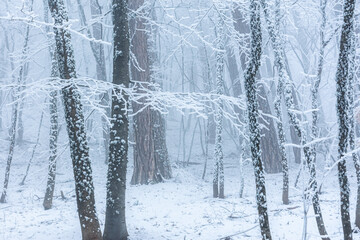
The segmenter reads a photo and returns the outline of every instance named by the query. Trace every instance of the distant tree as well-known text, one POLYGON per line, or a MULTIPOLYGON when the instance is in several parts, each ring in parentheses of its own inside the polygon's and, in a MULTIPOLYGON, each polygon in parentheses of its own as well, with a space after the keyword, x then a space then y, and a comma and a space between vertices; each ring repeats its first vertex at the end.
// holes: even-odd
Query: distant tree
MULTIPOLYGON (((167 179, 171 178, 171 168, 169 162, 166 143, 165 120, 159 112, 154 110, 149 107, 144 108, 143 104, 134 102, 132 104, 134 113, 142 110, 133 117, 134 121, 134 135, 135 139, 134 152, 134 170, 130 184, 140 184, 157 183, 167 179)), ((148 3, 143 0, 132 0, 129 5, 130 9, 135 11, 139 11, 130 22, 130 30, 132 34, 131 50, 136 58, 137 66, 131 65, 131 72, 132 80, 145 83, 144 87, 149 87, 145 84, 154 82, 154 73, 152 69, 155 60, 150 49, 155 47, 152 43, 150 35, 151 31, 147 17, 151 18, 150 12, 155 9, 149 9, 147 5, 142 9, 140 8, 148 3)))
MULTIPOLYGON (((213 197, 224 198, 224 173, 223 150, 223 139, 222 141, 223 122, 222 103, 220 102, 218 107, 216 108, 215 117, 216 130, 215 145, 214 161, 213 180, 213 197)), ((220 9, 218 9, 218 13, 216 29, 217 35, 216 46, 218 50, 216 54, 216 94, 220 95, 224 94, 224 65, 225 39, 224 28, 223 11, 220 9)))
MULTIPOLYGON (((15 84, 18 85, 13 89, 12 96, 15 103, 12 110, 11 120, 10 137, 10 144, 5 173, 4 183, 3 187, 3 191, 0 199, 0 203, 6 203, 7 191, 10 175, 10 171, 14 153, 16 137, 17 130, 19 117, 20 102, 19 95, 21 90, 20 86, 23 82, 25 73, 25 67, 26 63, 25 61, 27 57, 28 51, 30 27, 27 25, 24 43, 22 50, 21 61, 19 69, 19 75, 17 79, 15 84)), ((32 2, 30 8, 32 11, 32 2)))
POLYGON ((69 80, 68 85, 62 88, 62 95, 65 111, 65 117, 69 139, 71 156, 73 165, 73 169, 75 181, 75 189, 77 201, 78 212, 83 240, 98 240, 102 239, 101 231, 95 208, 95 202, 91 163, 89 156, 89 149, 85 129, 85 122, 83 112, 83 107, 80 101, 81 97, 77 88, 73 82, 77 77, 75 67, 75 63, 73 49, 71 42, 71 36, 68 30, 64 28, 68 21, 68 17, 63 0, 48 0, 49 8, 55 24, 54 28, 56 45, 56 54, 58 63, 60 79, 69 80))
MULTIPOLYGON (((96 43, 90 40, 90 47, 96 63, 96 74, 98 80, 107 81, 105 55, 104 50, 104 46, 100 43, 96 43)), ((105 115, 102 115, 101 119, 102 121, 102 132, 104 144, 105 154, 105 163, 109 162, 108 161, 109 153, 109 127, 106 118, 110 117, 110 101, 108 92, 105 92, 100 98, 101 105, 105 110, 105 115)), ((88 23, 83 6, 81 0, 77 0, 79 15, 82 25, 86 26, 87 30, 86 34, 90 38, 94 38, 97 40, 102 40, 103 36, 103 31, 102 24, 98 22, 92 24, 93 33, 87 27, 88 23)), ((91 0, 90 4, 91 6, 91 13, 94 18, 98 17, 102 12, 98 0, 91 0)))

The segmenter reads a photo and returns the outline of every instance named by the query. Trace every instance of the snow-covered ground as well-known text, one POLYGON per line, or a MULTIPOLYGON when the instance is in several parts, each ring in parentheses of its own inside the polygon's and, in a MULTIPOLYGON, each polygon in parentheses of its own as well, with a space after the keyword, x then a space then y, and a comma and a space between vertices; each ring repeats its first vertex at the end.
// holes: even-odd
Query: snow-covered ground
MULTIPOLYGON (((255 197, 255 188, 253 170, 250 161, 244 165, 245 179, 244 197, 239 199, 239 188, 240 182, 238 156, 237 151, 229 139, 225 139, 225 199, 212 199, 212 159, 209 160, 207 175, 204 182, 201 178, 204 160, 196 139, 190 166, 185 168, 177 168, 173 166, 173 178, 166 182, 154 185, 127 186, 127 223, 130 239, 135 240, 191 240, 210 240, 225 239, 228 235, 233 239, 260 239, 255 197)), ((68 150, 59 158, 56 180, 55 196, 52 209, 44 211, 42 205, 46 183, 47 164, 46 139, 44 141, 36 155, 27 180, 23 186, 19 185, 25 172, 33 144, 27 143, 16 147, 11 173, 8 195, 8 203, 0 205, 0 240, 17 240, 34 239, 38 240, 67 239, 81 239, 80 227, 77 214, 72 167, 68 150), (60 198, 62 190, 66 199, 60 198)), ((304 225, 304 206, 302 198, 302 190, 307 181, 300 179, 298 189, 290 188, 290 205, 282 205, 281 198, 282 174, 266 174, 266 181, 271 231, 274 239, 301 239, 304 225)), ((339 191, 336 168, 323 181, 321 204, 327 230, 332 239, 343 239, 339 206, 339 191)), ((107 167, 103 162, 98 146, 90 145, 96 196, 96 205, 99 218, 103 228, 105 216, 105 188, 107 167)), ((351 186, 351 217, 354 222, 354 209, 356 197, 356 181, 353 168, 349 160, 349 175, 351 186)), ((320 239, 317 229, 313 212, 310 205, 307 226, 308 239, 320 239)), ((0 170, 0 180, 3 182, 8 144, 5 140, 0 149, 1 153, 0 170)), ((177 159, 178 149, 178 139, 168 137, 169 154, 173 162, 177 159)), ((292 163, 290 167, 291 186, 294 186, 294 182, 299 166, 292 163)), ((318 178, 321 183, 325 171, 323 161, 318 161, 318 178)), ((128 183, 132 173, 132 158, 129 159, 128 183)), ((170 129, 174 137, 178 131, 175 127, 170 129)), ((360 234, 355 234, 353 239, 360 239, 360 234)), ((209 153, 213 154, 213 146, 209 147, 209 153)))
MULTIPOLYGON (((211 164, 205 182, 201 178, 203 158, 199 155, 192 158, 192 162, 200 163, 186 168, 173 168, 174 178, 165 183, 143 186, 128 186, 127 199, 127 223, 130 236, 132 240, 143 239, 153 240, 166 239, 195 239, 214 240, 233 235, 232 239, 260 239, 254 191, 254 180, 250 163, 245 165, 245 187, 244 198, 240 199, 238 195, 239 187, 238 160, 233 156, 227 156, 225 167, 226 180, 225 185, 226 199, 212 199, 211 164)), ((56 239, 82 239, 76 209, 73 178, 70 160, 63 158, 59 164, 53 210, 43 211, 42 204, 46 181, 46 158, 35 161, 25 186, 19 186, 28 160, 26 153, 21 156, 17 154, 13 164, 8 196, 8 203, 0 205, 0 239, 8 240, 35 239, 41 240, 56 239), (61 199, 60 191, 64 192, 66 200, 61 199)), ((287 206, 281 205, 281 174, 266 175, 271 229, 274 239, 301 239, 303 228, 303 203, 301 193, 291 188, 290 196, 291 204, 287 206)), ((324 182, 321 204, 327 229, 333 239, 342 239, 339 204, 337 177, 334 170, 324 182)), ((105 205, 105 198, 106 166, 92 154, 93 164, 97 212, 102 225, 104 223, 105 205)), ((311 209, 308 214, 308 229, 309 239, 319 239, 314 217, 311 209)), ((355 176, 352 170, 350 176, 352 191, 352 208, 355 202, 355 176)), ((4 174, 5 162, 0 161, 0 177, 4 174)), ((292 176, 296 176, 297 166, 292 165, 292 176)), ((132 172, 131 166, 128 173, 129 180, 132 172)), ((360 234, 353 237, 360 239, 360 234)))

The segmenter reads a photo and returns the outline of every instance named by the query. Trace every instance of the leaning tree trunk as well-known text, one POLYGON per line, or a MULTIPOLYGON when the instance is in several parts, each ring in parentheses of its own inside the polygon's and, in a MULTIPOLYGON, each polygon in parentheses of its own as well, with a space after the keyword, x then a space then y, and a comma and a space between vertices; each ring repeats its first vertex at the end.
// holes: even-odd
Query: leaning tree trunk
MULTIPOLYGON (((160 113, 148 107, 139 112, 137 112, 145 106, 140 102, 132 102, 133 113, 137 113, 134 117, 134 135, 135 139, 134 152, 134 171, 132 177, 131 184, 140 184, 157 183, 162 181, 171 177, 171 170, 168 157, 165 134, 165 122, 160 113)), ((132 34, 132 50, 137 61, 138 66, 131 66, 131 73, 133 81, 143 82, 143 87, 147 88, 152 81, 152 70, 153 60, 151 55, 149 30, 146 19, 141 16, 137 16, 129 22, 132 34)), ((129 7, 135 11, 144 5, 144 0, 134 0, 130 2, 129 7)), ((146 8, 140 11, 145 11, 147 7, 146 8)))
POLYGON ((350 62, 352 39, 351 39, 354 26, 354 18, 355 0, 344 0, 343 21, 340 45, 340 50, 336 75, 337 109, 339 128, 338 137, 339 141, 338 146, 338 176, 340 188, 340 200, 341 204, 340 209, 344 236, 344 240, 348 240, 352 239, 352 233, 349 209, 350 205, 349 199, 350 191, 347 174, 345 156, 348 147, 349 133, 349 111, 348 87, 349 78, 350 62))
POLYGON ((290 80, 286 67, 284 56, 283 48, 279 30, 272 21, 272 17, 270 14, 269 6, 265 0, 261 0, 261 4, 264 11, 265 19, 267 24, 268 30, 273 47, 275 57, 275 61, 277 65, 279 73, 279 80, 278 87, 282 88, 280 91, 278 88, 278 92, 283 92, 285 99, 285 103, 290 123, 294 128, 298 136, 301 141, 301 145, 304 146, 303 149, 304 154, 309 170, 310 176, 309 185, 313 195, 312 198, 313 207, 319 232, 323 240, 329 240, 325 227, 320 206, 319 199, 318 186, 316 176, 316 164, 314 160, 313 155, 309 146, 306 146, 306 137, 303 130, 300 125, 300 121, 297 115, 293 110, 294 109, 293 85, 290 80))
POLYGON ((78 212, 82 234, 84 240, 102 239, 101 231, 98 219, 96 213, 93 181, 91 163, 89 156, 89 149, 85 129, 85 124, 83 112, 83 107, 80 101, 81 97, 77 88, 73 82, 76 78, 75 62, 74 58, 73 49, 71 42, 71 35, 63 26, 67 24, 68 20, 67 12, 63 0, 48 0, 49 8, 55 23, 54 29, 56 44, 56 54, 58 62, 59 72, 60 78, 68 81, 68 84, 62 88, 62 95, 64 104, 66 121, 69 138, 71 156, 73 165, 73 169, 75 181, 75 189, 77 201, 78 212))
MULTIPOLYGON (((216 132, 215 145, 213 179, 213 197, 224 198, 224 171, 223 154, 222 143, 223 145, 222 136, 223 120, 222 105, 221 100, 217 105, 215 114, 216 132)), ((218 50, 216 54, 216 92, 218 95, 222 95, 224 91, 223 87, 224 85, 224 37, 224 23, 222 14, 223 12, 219 10, 216 29, 217 31, 217 48, 218 50)))
MULTIPOLYGON (((106 212, 104 234, 104 240, 126 240, 128 235, 126 224, 125 211, 126 176, 128 157, 128 140, 129 124, 127 112, 128 108, 128 97, 119 87, 114 87, 112 95, 112 102, 111 115, 112 117, 110 131, 110 141, 109 158, 107 180, 107 189, 106 212)), ((129 74, 129 51, 130 45, 128 15, 128 0, 112 0, 112 8, 114 48, 113 53, 113 83, 118 86, 129 88, 130 79, 129 74)))
POLYGON ((262 238, 264 240, 268 240, 272 239, 271 236, 270 228, 267 210, 265 179, 261 156, 260 143, 261 136, 260 135, 260 129, 258 121, 259 114, 257 98, 256 75, 261 63, 262 39, 260 13, 260 5, 258 0, 251 0, 250 5, 250 30, 251 42, 249 63, 245 72, 245 86, 247 101, 250 136, 251 155, 254 167, 256 186, 256 191, 257 205, 262 238))

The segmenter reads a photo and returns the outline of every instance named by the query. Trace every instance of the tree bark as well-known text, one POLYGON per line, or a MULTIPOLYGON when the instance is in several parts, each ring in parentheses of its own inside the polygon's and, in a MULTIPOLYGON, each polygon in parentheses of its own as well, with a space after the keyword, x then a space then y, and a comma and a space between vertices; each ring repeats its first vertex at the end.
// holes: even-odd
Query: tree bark
MULTIPOLYGON (((171 177, 171 170, 169 162, 166 143, 165 122, 160 113, 147 107, 139 113, 138 111, 143 108, 143 104, 132 102, 133 112, 138 112, 134 117, 134 135, 135 139, 134 154, 134 171, 132 177, 131 184, 142 184, 157 183, 162 181, 171 177)), ((131 66, 131 73, 133 81, 144 82, 143 87, 150 87, 146 84, 153 82, 152 69, 154 58, 151 54, 150 46, 151 41, 148 33, 149 29, 146 19, 142 17, 136 17, 130 21, 130 28, 133 36, 132 41, 132 51, 136 58, 138 66, 131 66)), ((129 7, 135 11, 144 5, 144 0, 134 0, 130 2, 129 7)))
POLYGON ((98 219, 96 213, 93 181, 91 163, 89 156, 89 149, 85 129, 85 124, 83 112, 83 107, 80 100, 81 98, 76 86, 73 82, 76 78, 75 62, 74 58, 73 49, 71 42, 71 36, 69 32, 62 27, 69 21, 63 0, 48 0, 50 11, 55 23, 54 29, 56 44, 56 54, 58 63, 60 79, 69 80, 68 85, 62 88, 62 94, 65 111, 65 117, 69 138, 71 156, 73 165, 73 169, 75 181, 75 189, 77 201, 78 212, 83 240, 97 240, 102 239, 101 231, 98 219))
MULTIPOLYGON (((50 152, 48 170, 48 176, 45 195, 43 203, 43 206, 45 210, 51 209, 55 186, 56 168, 57 152, 58 130, 59 130, 58 123, 58 102, 57 98, 59 93, 55 90, 50 93, 50 103, 49 107, 50 113, 50 140, 49 142, 50 152)), ((53 38, 50 34, 50 28, 46 27, 47 36, 49 44, 49 50, 52 63, 51 68, 51 78, 55 78, 59 77, 59 71, 57 62, 56 53, 54 47, 55 42, 53 38)), ((47 0, 43 0, 44 6, 44 19, 46 23, 49 23, 49 11, 48 7, 47 0)))
POLYGON ((349 58, 351 54, 351 49, 352 41, 351 37, 354 30, 354 18, 355 0, 345 0, 343 8, 343 22, 340 43, 340 50, 336 75, 337 106, 337 111, 339 127, 338 136, 339 141, 338 146, 338 176, 340 188, 340 201, 341 205, 340 207, 342 224, 343 228, 344 240, 348 240, 352 239, 352 233, 349 209, 350 205, 349 199, 350 191, 347 174, 345 156, 348 147, 349 135, 349 103, 348 88, 350 64, 349 58))
MULTIPOLYGON (((128 145, 129 123, 127 112, 128 106, 128 96, 122 92, 120 88, 114 88, 112 96, 110 138, 109 161, 108 165, 107 186, 106 214, 104 234, 104 240, 126 240, 128 235, 126 224, 125 211, 126 175, 128 159, 128 145)), ((113 58, 113 83, 125 88, 129 87, 130 80, 129 73, 129 51, 130 45, 128 15, 128 0, 112 0, 112 6, 113 30, 114 43, 113 58)))
POLYGON ((250 136, 250 141, 252 161, 254 166, 255 179, 256 183, 256 190, 257 206, 258 210, 261 233, 263 240, 272 240, 267 210, 265 180, 260 151, 260 129, 258 121, 259 115, 256 85, 256 75, 261 63, 262 39, 260 13, 260 5, 258 0, 250 0, 250 34, 251 38, 250 57, 250 61, 245 72, 245 86, 247 101, 250 136))
MULTIPOLYGON (((220 102, 218 107, 216 108, 215 113, 216 132, 215 145, 214 163, 213 184, 213 197, 224 198, 224 174, 223 151, 223 142, 222 138, 223 122, 222 103, 220 102)), ((224 94, 224 50, 225 52, 224 44, 225 38, 224 31, 224 22, 222 18, 223 11, 219 9, 216 29, 217 33, 217 38, 216 42, 218 51, 216 53, 216 94, 220 95, 224 94)))
MULTIPOLYGON (((258 121, 261 126, 266 126, 261 128, 260 132, 261 136, 261 152, 264 165, 264 168, 267 173, 279 173, 282 169, 280 149, 278 138, 276 134, 274 122, 272 118, 263 115, 258 121)), ((243 34, 248 34, 250 31, 249 27, 239 9, 239 6, 235 3, 233 11, 234 26, 238 33, 243 34)), ((271 110, 265 87, 263 83, 258 83, 259 87, 258 96, 257 100, 259 104, 259 108, 260 112, 267 115, 271 115, 271 110)), ((230 74, 233 84, 234 97, 238 97, 242 94, 241 90, 241 86, 239 77, 234 77, 240 73, 231 72, 235 70, 231 70, 230 74)), ((240 60, 242 69, 245 73, 247 60, 245 54, 241 52, 240 60)), ((231 69, 235 68, 233 60, 229 59, 229 65, 232 66, 231 69)), ((261 79, 260 71, 258 70, 256 78, 261 79)), ((240 115, 245 114, 242 112, 237 113, 240 115)))

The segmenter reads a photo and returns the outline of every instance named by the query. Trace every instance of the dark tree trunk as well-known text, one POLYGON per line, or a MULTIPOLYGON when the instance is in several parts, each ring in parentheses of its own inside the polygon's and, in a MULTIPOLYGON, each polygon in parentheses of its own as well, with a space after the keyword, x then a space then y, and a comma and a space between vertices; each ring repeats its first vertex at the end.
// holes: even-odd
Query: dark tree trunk
POLYGON ((340 189, 340 197, 341 207, 340 205, 342 223, 344 236, 344 240, 348 240, 352 239, 352 233, 349 209, 350 205, 349 198, 350 192, 347 174, 345 156, 348 147, 349 133, 349 118, 348 114, 349 104, 348 93, 350 62, 351 48, 352 42, 351 38, 354 26, 354 18, 355 0, 344 0, 343 23, 340 44, 340 50, 336 75, 337 91, 337 110, 339 127, 338 140, 339 138, 338 149, 338 174, 340 189))
POLYGON ((355 115, 354 116, 355 103, 354 98, 355 100, 355 94, 354 87, 356 71, 356 36, 354 30, 351 37, 352 39, 351 51, 349 77, 348 88, 349 110, 349 134, 349 140, 350 150, 353 152, 352 155, 353 160, 356 173, 357 185, 357 197, 355 215, 355 226, 359 232, 360 226, 360 161, 358 153, 356 150, 355 115))
MULTIPOLYGON (((134 171, 132 177, 131 184, 141 184, 156 183, 160 182, 164 179, 169 179, 171 176, 171 170, 169 162, 166 143, 165 126, 165 121, 159 112, 157 112, 149 107, 146 108, 134 116, 134 136, 135 140, 134 151, 134 171)), ((152 82, 152 65, 154 60, 151 55, 150 46, 150 37, 147 32, 149 29, 146 19, 140 17, 136 17, 130 21, 130 26, 133 37, 132 40, 132 50, 137 60, 139 67, 131 66, 132 80, 140 82, 144 82, 144 87, 148 86, 145 84, 152 82)), ((129 5, 130 9, 136 10, 144 4, 144 0, 133 0, 129 5)), ((137 112, 143 108, 143 104, 133 102, 133 112, 137 112)))
MULTIPOLYGON (((119 88, 115 88, 112 95, 112 99, 110 137, 109 161, 108 165, 107 186, 106 216, 104 234, 104 240, 126 240, 128 235, 126 224, 125 211, 126 175, 128 159, 128 141, 129 123, 127 114, 128 104, 128 96, 122 92, 119 88)), ((130 83, 129 70, 129 47, 130 49, 128 14, 128 0, 112 0, 112 7, 113 31, 114 42, 113 63, 113 83, 128 88, 130 83)))
POLYGON ((264 240, 268 240, 272 239, 271 236, 270 228, 267 210, 265 179, 260 150, 260 129, 258 121, 259 115, 257 96, 256 75, 261 63, 262 39, 260 13, 260 3, 256 0, 251 0, 250 5, 250 34, 251 38, 250 47, 251 51, 250 56, 250 61, 245 72, 245 86, 247 101, 250 136, 251 155, 254 167, 256 186, 256 191, 257 205, 262 238, 264 240))
MULTIPOLYGON (((276 173, 281 172, 282 168, 281 161, 280 148, 277 136, 273 119, 264 115, 258 120, 260 125, 265 126, 261 128, 260 132, 261 136, 261 152, 264 165, 264 168, 267 173, 276 173)), ((267 115, 271 115, 271 110, 265 87, 263 83, 259 83, 259 88, 257 100, 259 104, 259 108, 260 112, 267 115)), ((235 3, 233 12, 234 24, 236 30, 241 34, 246 34, 250 31, 249 27, 241 13, 238 6, 235 3)), ((239 79, 239 77, 235 77, 237 72, 230 71, 230 75, 233 81, 233 90, 236 97, 241 95, 241 85, 239 79)), ((247 60, 245 55, 243 52, 240 57, 241 66, 244 72, 246 69, 246 64, 247 60)), ((229 65, 233 68, 234 63, 230 64, 233 60, 229 59, 229 65)), ((259 80, 261 78, 259 70, 256 76, 259 80)), ((240 111, 239 115, 244 113, 240 111)))
POLYGON ((102 239, 101 231, 98 219, 96 213, 93 181, 92 174, 91 162, 89 158, 89 151, 85 129, 85 124, 83 112, 83 107, 80 100, 81 98, 76 86, 72 83, 76 78, 75 62, 73 52, 70 33, 61 27, 69 21, 63 0, 48 0, 49 8, 55 23, 54 29, 56 44, 56 54, 58 63, 60 79, 69 80, 69 84, 62 89, 62 95, 64 104, 66 121, 69 138, 70 147, 75 183, 75 189, 77 201, 78 212, 83 240, 94 240, 102 239))

